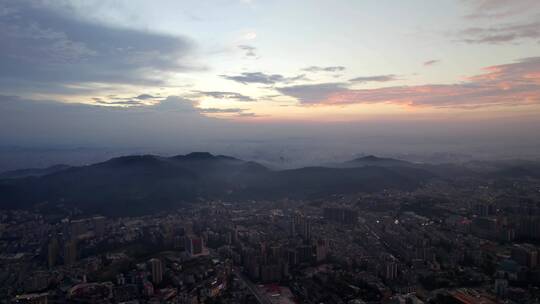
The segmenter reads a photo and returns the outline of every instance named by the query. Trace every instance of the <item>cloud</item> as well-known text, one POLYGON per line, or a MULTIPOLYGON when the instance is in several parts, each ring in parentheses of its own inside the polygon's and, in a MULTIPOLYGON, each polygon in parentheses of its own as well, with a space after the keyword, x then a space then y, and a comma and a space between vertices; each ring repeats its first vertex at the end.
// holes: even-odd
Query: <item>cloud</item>
POLYGON ((440 60, 430 60, 426 61, 422 64, 425 66, 432 66, 436 64, 440 63, 440 60))
POLYGON ((363 89, 357 90, 347 88, 343 83, 327 83, 312 85, 301 85, 276 88, 281 93, 295 98, 302 104, 308 105, 313 104, 332 105, 382 103, 402 105, 445 108, 457 108, 470 109, 494 106, 505 106, 535 104, 540 104, 540 57, 533 57, 520 60, 513 63, 488 67, 485 69, 486 73, 470 77, 466 82, 455 84, 429 84, 417 86, 400 86, 371 89, 363 89))
POLYGON ((195 92, 199 95, 212 97, 218 99, 231 99, 240 101, 251 102, 256 101, 256 100, 248 96, 240 94, 240 93, 233 92, 215 91, 197 91, 195 92))
POLYGON ((203 113, 207 114, 226 113, 240 113, 244 111, 244 109, 236 108, 199 108, 200 103, 198 101, 185 98, 177 96, 170 96, 155 104, 143 107, 142 108, 161 111, 183 113, 195 113, 199 114, 203 113))
POLYGON ((257 57, 256 50, 257 50, 255 47, 247 45, 239 45, 238 48, 246 52, 243 54, 247 57, 257 57))
POLYGON ((480 25, 466 28, 458 33, 459 41, 471 44, 494 44, 517 43, 527 40, 539 41, 540 35, 540 1, 534 0, 461 0, 470 7, 470 13, 464 17, 468 19, 479 19, 474 21, 479 24, 486 19, 490 21, 494 20, 489 27, 480 25))
POLYGON ((50 147, 65 146, 76 147, 80 146, 91 147, 138 147, 145 146, 157 148, 170 147, 189 149, 195 149, 197 142, 204 141, 212 143, 224 138, 238 138, 247 132, 245 126, 235 124, 228 118, 237 118, 244 113, 251 113, 239 108, 200 108, 199 102, 177 96, 169 96, 154 105, 143 105, 130 107, 93 105, 76 103, 67 103, 45 100, 31 100, 14 96, 0 95, 0 138, 2 138, 1 146, 33 146, 50 147), (208 115, 219 116, 228 119, 219 119, 208 115))
POLYGON ((253 40, 257 38, 257 33, 252 31, 251 31, 244 33, 242 36, 243 39, 246 40, 253 40))
POLYGON ((221 113, 237 113, 242 114, 244 110, 245 109, 237 108, 199 108, 199 112, 204 113, 214 113, 212 114, 221 113))
POLYGON ((0 21, 0 88, 10 88, 15 83, 26 91, 38 91, 43 87, 52 87, 59 92, 71 93, 69 87, 73 85, 101 83, 114 84, 147 85, 164 85, 170 73, 196 69, 185 57, 193 54, 194 44, 187 38, 110 26, 84 21, 68 14, 64 11, 51 8, 46 1, 23 1, 5 1, 0 5, 3 14, 0 21))
POLYGON ((308 67, 301 70, 303 71, 315 73, 320 72, 340 72, 345 70, 346 68, 343 66, 329 66, 325 67, 317 66, 312 66, 308 67))
POLYGON ((165 99, 153 105, 142 107, 142 108, 146 109, 169 112, 174 112, 184 114, 200 115, 203 114, 239 114, 244 113, 245 109, 239 108, 214 108, 216 107, 203 108, 199 107, 200 103, 197 101, 176 96, 170 96, 165 99))
POLYGON ((0 136, 3 145, 41 145, 49 147, 56 145, 83 145, 124 146, 157 145, 162 147, 168 145, 181 143, 182 145, 197 141, 201 137, 209 138, 214 137, 219 130, 226 130, 229 125, 225 120, 206 116, 206 114, 220 113, 234 115, 242 113, 242 109, 198 109, 198 102, 175 96, 170 96, 154 105, 145 105, 129 107, 117 106, 107 106, 65 103, 43 100, 30 100, 12 96, 0 96, 0 136))
POLYGON ((471 12, 464 17, 472 19, 485 18, 505 18, 517 15, 522 15, 540 8, 540 3, 536 0, 510 0, 512 1, 504 0, 463 0, 464 3, 468 4, 471 8, 471 12))
MULTIPOLYGON (((199 101, 183 97, 175 96, 170 96, 161 98, 157 97, 149 104, 135 98, 118 98, 114 97, 111 99, 107 99, 100 97, 96 97, 92 98, 93 104, 97 106, 122 107, 126 108, 127 105, 133 110, 137 109, 139 110, 143 109, 147 110, 169 112, 183 114, 192 114, 197 115, 201 114, 238 113, 238 114, 243 113, 246 109, 238 108, 217 108, 213 107, 207 108, 201 108, 199 101)), ((205 92, 208 93, 222 93, 226 96, 228 92, 205 92)))
POLYGON ((351 82, 359 83, 372 82, 387 82, 397 80, 396 75, 390 74, 388 75, 364 76, 358 77, 348 80, 351 82))
POLYGON ((509 24, 492 27, 470 27, 460 32, 461 40, 464 42, 472 44, 498 44, 514 42, 529 39, 536 40, 540 38, 540 21, 517 24, 509 24))
POLYGON ((119 97, 115 95, 104 96, 100 97, 95 97, 91 98, 93 104, 99 105, 110 106, 139 106, 150 105, 155 104, 167 98, 165 97, 156 96, 148 94, 140 94, 140 95, 129 97, 119 97))
POLYGON ((334 94, 341 91, 346 90, 345 84, 341 83, 324 83, 320 84, 300 85, 276 88, 276 90, 285 95, 293 97, 297 99, 304 104, 315 104, 319 103, 323 104, 329 98, 334 94))
POLYGON ((97 97, 93 97, 95 98, 92 98, 93 102, 93 104, 107 106, 140 106, 144 104, 139 100, 126 99, 122 100, 108 100, 101 98, 97 97))
POLYGON ((260 117, 260 115, 255 114, 257 113, 249 112, 243 112, 236 115, 239 117, 260 117))
POLYGON ((246 72, 239 75, 219 75, 226 79, 238 82, 244 84, 249 84, 253 83, 271 85, 278 83, 290 83, 301 80, 307 80, 304 74, 291 77, 286 77, 282 75, 278 74, 267 74, 260 72, 246 72))
POLYGON ((141 94, 135 97, 135 98, 140 100, 144 100, 153 99, 157 98, 157 97, 147 94, 141 94))
POLYGON ((166 112, 188 114, 192 114, 194 113, 199 114, 201 110, 196 107, 199 105, 199 101, 192 100, 177 96, 169 96, 165 98, 165 99, 154 104, 138 108, 141 109, 146 109, 166 112))

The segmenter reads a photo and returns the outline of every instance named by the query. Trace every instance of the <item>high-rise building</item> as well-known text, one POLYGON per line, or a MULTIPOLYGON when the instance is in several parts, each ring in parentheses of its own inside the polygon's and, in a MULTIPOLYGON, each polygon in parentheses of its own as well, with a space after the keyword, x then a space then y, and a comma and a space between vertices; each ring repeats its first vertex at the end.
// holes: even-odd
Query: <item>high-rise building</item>
POLYGON ((531 268, 535 268, 538 263, 538 252, 537 248, 533 245, 529 244, 516 244, 512 246, 511 254, 511 258, 518 263, 523 266, 531 268))
POLYGON ((287 261, 289 265, 294 266, 298 264, 298 255, 296 250, 290 249, 291 250, 287 250, 287 261))
POLYGON ((353 224, 357 223, 358 219, 358 211, 347 208, 327 207, 329 208, 324 208, 323 212, 324 218, 330 221, 337 222, 343 224, 353 224))
POLYGON ((47 289, 49 282, 49 274, 45 271, 35 271, 30 277, 25 280, 24 285, 25 291, 30 292, 34 292, 41 291, 47 289))
POLYGON ((260 274, 261 280, 261 281, 266 282, 275 282, 281 280, 282 276, 282 268, 283 268, 281 264, 277 263, 278 264, 261 265, 260 269, 261 275, 260 274))
POLYGON ((101 216, 97 216, 93 218, 93 227, 94 231, 97 236, 101 236, 105 233, 106 219, 105 217, 101 216))
POLYGON ((51 268, 55 266, 57 262, 59 254, 60 247, 58 240, 54 235, 49 241, 47 251, 47 259, 48 267, 51 268))
POLYGON ((328 243, 326 240, 320 239, 319 239, 316 244, 316 261, 318 262, 322 261, 326 259, 328 255, 328 243))
POLYGON ((385 261, 383 273, 385 279, 390 281, 396 279, 398 275, 398 265, 396 262, 392 261, 387 261, 386 263, 385 261))
POLYGON ((311 239, 311 221, 307 218, 304 217, 302 222, 301 229, 300 228, 301 232, 302 239, 306 241, 310 241, 311 239))
POLYGON ((153 285, 149 281, 145 281, 143 284, 143 294, 148 297, 152 297, 150 296, 154 295, 154 289, 153 285))
POLYGON ((121 273, 116 276, 117 285, 124 285, 126 284, 126 280, 124 275, 121 273))
POLYGON ((78 237, 80 235, 87 233, 89 230, 89 220, 87 219, 78 219, 80 220, 75 220, 71 221, 70 225, 70 229, 71 237, 74 238, 78 237))
POLYGON ((196 256, 202 254, 204 246, 202 238, 192 235, 186 237, 186 244, 185 249, 190 255, 191 256, 196 256))
POLYGON ((495 291, 498 296, 504 297, 507 295, 508 289, 508 281, 505 279, 496 279, 495 282, 494 287, 495 291))
POLYGON ((311 223, 309 219, 303 215, 301 214, 296 214, 291 218, 290 235, 293 236, 300 235, 305 241, 309 241, 311 238, 311 223))
POLYGON ((161 260, 154 258, 149 261, 150 262, 152 277, 152 282, 156 285, 160 284, 162 282, 163 278, 163 269, 161 260))
POLYGON ((77 244, 76 240, 71 240, 67 242, 66 243, 64 247, 64 261, 65 265, 69 266, 74 264, 77 260, 78 255, 77 248, 77 244))
POLYGON ((297 233, 296 228, 296 217, 292 217, 290 222, 289 229, 289 234, 291 237, 295 237, 297 233))
POLYGON ((298 262, 301 263, 309 263, 313 261, 313 246, 309 245, 301 245, 303 246, 298 246, 296 249, 298 262))

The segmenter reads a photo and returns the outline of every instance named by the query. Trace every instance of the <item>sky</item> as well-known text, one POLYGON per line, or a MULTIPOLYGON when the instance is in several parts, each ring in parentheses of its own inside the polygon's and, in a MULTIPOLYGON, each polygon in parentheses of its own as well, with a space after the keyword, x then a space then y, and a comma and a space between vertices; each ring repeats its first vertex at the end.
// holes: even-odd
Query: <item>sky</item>
POLYGON ((252 156, 259 151, 272 155, 293 151, 298 160, 304 155, 351 155, 361 153, 432 153, 451 152, 504 157, 538 157, 540 125, 540 0, 405 0, 348 0, 214 0, 152 1, 132 0, 88 1, 52 0, 0 0, 0 146, 37 147, 141 147, 155 151, 184 151, 206 149, 233 154, 242 151, 252 156))

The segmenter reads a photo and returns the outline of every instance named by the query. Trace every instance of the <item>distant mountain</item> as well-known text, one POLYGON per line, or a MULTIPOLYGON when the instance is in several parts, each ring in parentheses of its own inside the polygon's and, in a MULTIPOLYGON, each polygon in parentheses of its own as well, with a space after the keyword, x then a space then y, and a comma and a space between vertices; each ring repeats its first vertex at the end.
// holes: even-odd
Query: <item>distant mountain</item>
POLYGON ((495 171, 495 175, 502 178, 540 178, 540 164, 535 164, 521 165, 511 166, 495 171))
POLYGON ((358 158, 333 166, 339 168, 350 168, 370 166, 376 166, 390 168, 404 167, 420 169, 429 172, 435 176, 444 179, 451 179, 468 177, 469 178, 524 178, 529 177, 536 178, 540 178, 540 166, 539 162, 520 160, 480 161, 470 161, 462 164, 456 163, 441 163, 437 164, 427 163, 416 163, 390 158, 384 158, 371 155, 358 158))
POLYGON ((386 189, 391 189, 410 190, 415 189, 425 182, 430 179, 435 178, 433 174, 421 169, 398 167, 390 168, 370 166, 355 168, 339 168, 311 167, 289 170, 277 171, 266 177, 268 179, 260 183, 254 184, 252 189, 270 198, 289 197, 301 199, 325 197, 334 194, 345 194, 361 192, 374 192, 386 189))
POLYGON ((406 161, 390 158, 383 158, 372 155, 361 157, 345 162, 345 165, 352 166, 405 166, 414 165, 411 163, 406 161))
POLYGON ((15 178, 32 177, 32 176, 36 177, 45 175, 53 173, 70 168, 70 166, 66 165, 55 165, 50 167, 44 168, 39 168, 23 169, 8 171, 0 173, 0 179, 9 178, 15 178))
POLYGON ((415 164, 407 161, 390 158, 379 157, 372 155, 360 157, 354 159, 343 162, 332 163, 328 163, 324 165, 325 167, 336 168, 354 168, 370 166, 385 167, 407 166, 414 167, 415 164))
POLYGON ((379 191, 385 189, 398 189, 411 190, 416 188, 426 181, 435 177, 432 173, 418 168, 369 166, 346 168, 334 168, 312 167, 291 170, 273 171, 257 163, 249 162, 226 156, 217 156, 204 152, 197 152, 189 154, 170 157, 163 157, 152 155, 129 156, 114 158, 104 162, 86 166, 68 168, 45 175, 0 180, 0 208, 22 208, 38 205, 44 207, 62 205, 77 207, 84 211, 113 215, 143 214, 163 210, 202 199, 217 199, 232 200, 323 197, 327 195, 379 191))

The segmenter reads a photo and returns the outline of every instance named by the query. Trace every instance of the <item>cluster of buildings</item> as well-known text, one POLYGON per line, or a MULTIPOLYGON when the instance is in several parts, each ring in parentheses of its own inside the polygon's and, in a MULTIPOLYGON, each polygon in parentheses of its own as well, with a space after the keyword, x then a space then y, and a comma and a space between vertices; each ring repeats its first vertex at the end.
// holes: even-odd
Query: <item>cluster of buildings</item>
POLYGON ((390 191, 369 194, 339 195, 312 201, 289 200, 233 202, 211 201, 160 214, 125 218, 111 218, 70 214, 61 216, 29 211, 1 211, 0 220, 0 303, 326 303, 540 303, 540 224, 539 192, 516 187, 502 191, 473 184, 466 187, 432 184, 414 192, 390 191))

